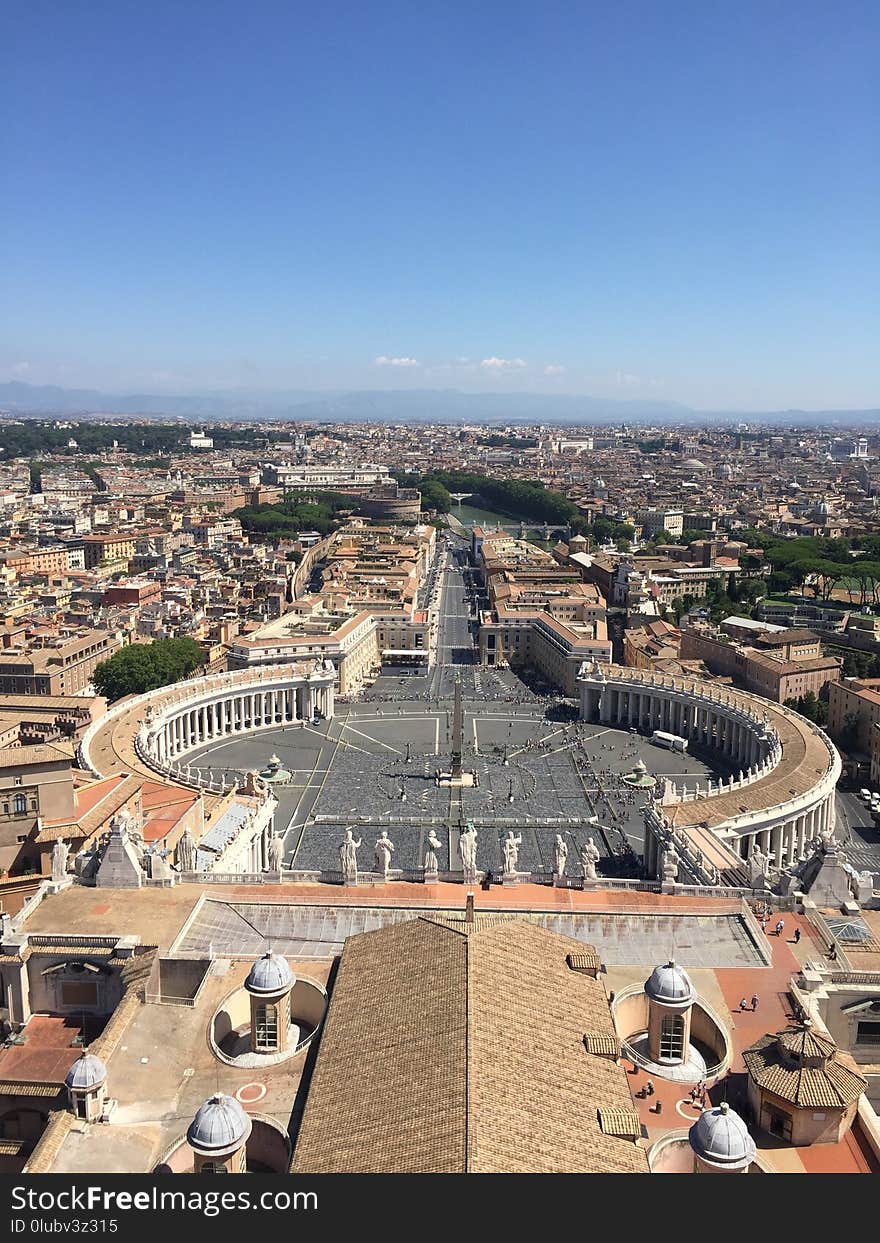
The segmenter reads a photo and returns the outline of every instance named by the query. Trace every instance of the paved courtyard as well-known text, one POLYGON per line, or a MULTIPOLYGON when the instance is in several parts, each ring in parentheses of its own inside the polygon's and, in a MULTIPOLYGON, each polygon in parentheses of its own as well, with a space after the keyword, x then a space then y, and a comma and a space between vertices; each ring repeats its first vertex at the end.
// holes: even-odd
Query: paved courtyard
POLYGON ((428 833, 433 829, 443 846, 437 853, 441 871, 458 869, 457 836, 468 820, 478 828, 477 867, 498 873, 503 869, 501 841, 510 828, 522 834, 518 870, 552 872, 556 833, 563 834, 568 844, 568 875, 580 875, 579 850, 591 836, 600 850, 599 874, 611 876, 638 876, 644 836, 643 814, 649 790, 629 788, 622 779, 640 759, 660 786, 666 777, 686 786, 728 773, 708 753, 675 754, 634 733, 576 721, 576 706, 542 684, 539 674, 483 667, 476 663, 474 601, 463 548, 456 548, 442 572, 434 662, 428 671, 387 672, 359 696, 337 701, 335 718, 316 727, 303 723, 213 743, 189 756, 192 766, 229 780, 250 769, 263 770, 274 751, 290 778, 274 787, 279 800, 275 824, 285 839, 285 865, 304 870, 335 870, 338 866, 338 845, 348 825, 362 841, 358 865, 365 871, 373 868, 375 839, 385 827, 395 847, 392 866, 406 870, 422 867, 428 833), (458 790, 436 785, 435 774, 450 767, 454 686, 460 680, 464 712, 463 767, 477 776, 475 786, 458 790))
POLYGON ((466 698, 464 768, 477 774, 478 785, 458 791, 436 785, 435 773, 450 766, 452 701, 425 705, 404 697, 411 684, 400 687, 397 679, 382 679, 401 692, 395 702, 374 700, 341 706, 336 718, 318 727, 294 726, 230 739, 194 754, 192 766, 230 777, 250 769, 262 770, 274 752, 291 778, 274 788, 280 802, 275 822, 285 837, 285 863, 300 869, 336 868, 338 843, 346 826, 352 825, 364 842, 359 859, 365 871, 372 866, 373 842, 384 827, 395 844, 394 867, 415 868, 422 864, 427 834, 433 829, 444 846, 438 857, 441 870, 458 867, 455 833, 467 820, 478 829, 478 864, 496 872, 502 870, 501 840, 510 827, 522 834, 518 868, 529 871, 552 871, 555 835, 562 832, 569 844, 569 874, 579 874, 578 850, 591 835, 602 853, 600 871, 610 875, 634 874, 634 856, 643 848, 643 814, 649 791, 629 788, 622 780, 640 759, 660 786, 665 777, 689 786, 720 773, 708 755, 671 753, 632 733, 560 719, 551 699, 509 704, 495 699, 466 698))

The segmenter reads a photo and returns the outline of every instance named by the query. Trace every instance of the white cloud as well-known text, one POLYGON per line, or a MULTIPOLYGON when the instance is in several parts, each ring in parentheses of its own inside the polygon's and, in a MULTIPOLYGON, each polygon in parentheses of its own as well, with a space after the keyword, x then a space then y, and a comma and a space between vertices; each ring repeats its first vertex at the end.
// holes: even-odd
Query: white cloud
POLYGON ((562 365, 551 364, 544 367, 544 374, 550 376, 555 375, 559 375, 565 372, 566 368, 562 365))
POLYGON ((524 368, 528 365, 522 358, 506 359, 495 357, 491 357, 486 359, 481 360, 480 366, 485 369, 499 371, 524 368))
POLYGON ((418 360, 408 357, 399 357, 379 356, 374 359, 374 364, 378 366, 383 366, 402 367, 406 368, 417 367, 421 365, 418 360))
POLYGON ((31 366, 29 362, 25 361, 21 361, 13 365, 11 369, 11 373, 16 376, 23 376, 29 373, 31 366))
POLYGON ((634 374, 617 371, 615 378, 618 385, 626 387, 638 386, 642 383, 641 378, 634 374))

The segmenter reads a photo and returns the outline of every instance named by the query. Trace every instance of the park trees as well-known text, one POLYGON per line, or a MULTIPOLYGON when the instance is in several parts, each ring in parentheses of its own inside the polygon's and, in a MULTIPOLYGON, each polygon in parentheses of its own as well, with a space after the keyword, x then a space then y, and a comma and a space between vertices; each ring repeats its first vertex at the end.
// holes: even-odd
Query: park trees
POLYGON ((131 694, 139 694, 179 681, 204 664, 204 654, 198 643, 188 638, 176 638, 156 641, 150 644, 135 644, 122 649, 107 660, 99 663, 95 669, 92 680, 98 694, 112 701, 131 694))

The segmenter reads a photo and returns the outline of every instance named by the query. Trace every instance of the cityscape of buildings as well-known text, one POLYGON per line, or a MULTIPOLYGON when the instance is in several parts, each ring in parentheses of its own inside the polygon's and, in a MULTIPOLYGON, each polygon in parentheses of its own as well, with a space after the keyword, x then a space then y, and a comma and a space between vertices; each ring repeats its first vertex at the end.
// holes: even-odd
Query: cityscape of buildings
POLYGON ((0 418, 0 1173, 626 1172, 878 1173, 880 1153, 880 437, 865 429, 710 427, 175 422, 126 418, 0 418))

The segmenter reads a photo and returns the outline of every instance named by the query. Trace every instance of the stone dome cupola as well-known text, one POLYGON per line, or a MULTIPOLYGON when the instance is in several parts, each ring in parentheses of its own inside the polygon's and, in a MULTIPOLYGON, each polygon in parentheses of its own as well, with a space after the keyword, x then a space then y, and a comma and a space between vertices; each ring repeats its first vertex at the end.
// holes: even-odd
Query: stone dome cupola
POLYGON ((688 1138, 695 1155, 695 1167, 698 1172, 746 1172, 756 1156, 756 1146, 743 1120, 725 1101, 718 1106, 705 1110, 689 1130, 688 1138))
POLYGON ((287 961, 284 957, 269 950, 252 965, 243 986, 250 994, 261 997, 275 996, 291 990, 295 982, 295 977, 287 961))
POLYGON ((239 1102, 221 1092, 217 1092, 199 1107, 187 1131, 187 1141, 194 1153, 194 1172, 220 1172, 243 1173, 245 1169, 245 1146, 252 1129, 252 1121, 239 1102))
POLYGON ((81 1054, 67 1072, 64 1082, 67 1090, 69 1107, 75 1116, 88 1122, 95 1122, 104 1114, 107 1078, 108 1074, 106 1066, 102 1060, 89 1052, 88 1047, 83 1047, 81 1054))
POLYGON ((105 1083, 107 1078, 107 1069, 104 1063, 96 1056, 90 1053, 87 1047, 83 1047, 80 1057, 75 1061, 67 1073, 64 1083, 67 1088, 79 1091, 92 1091, 97 1089, 105 1083))
POLYGON ((671 958, 666 964, 656 966, 645 984, 645 993, 649 1000, 660 1004, 668 1008, 686 1008, 692 1005, 696 999, 696 992, 688 974, 671 958))

